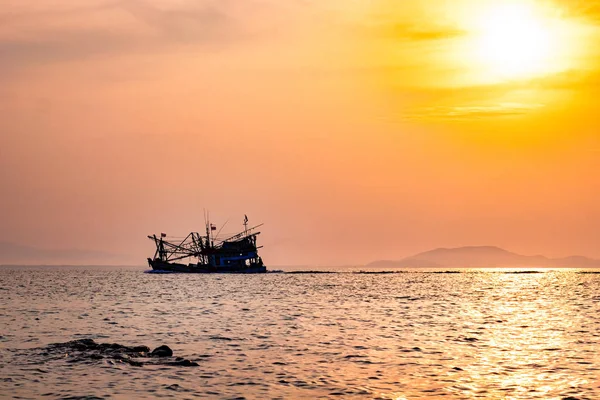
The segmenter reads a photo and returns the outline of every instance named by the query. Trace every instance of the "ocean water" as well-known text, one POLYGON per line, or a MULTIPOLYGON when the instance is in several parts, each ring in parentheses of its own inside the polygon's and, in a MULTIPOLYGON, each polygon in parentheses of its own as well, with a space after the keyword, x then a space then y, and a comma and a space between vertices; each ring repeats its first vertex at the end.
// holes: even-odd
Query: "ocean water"
POLYGON ((0 398, 150 398, 279 399, 298 398, 415 399, 600 399, 600 273, 596 271, 559 270, 528 273, 524 271, 473 270, 445 274, 440 271, 404 271, 392 274, 331 273, 327 274, 202 275, 144 273, 144 268, 88 267, 0 267, 0 398), (142 357, 143 365, 133 365, 117 358, 97 357, 63 348, 52 350, 49 344, 89 338, 98 343, 156 346, 167 345, 179 356, 198 364, 194 366, 155 364, 142 357))

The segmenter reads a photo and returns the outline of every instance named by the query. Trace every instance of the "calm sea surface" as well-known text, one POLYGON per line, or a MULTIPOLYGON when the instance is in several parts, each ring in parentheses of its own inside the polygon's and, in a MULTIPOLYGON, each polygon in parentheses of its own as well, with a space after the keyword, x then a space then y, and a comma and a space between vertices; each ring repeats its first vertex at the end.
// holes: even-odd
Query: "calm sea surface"
POLYGON ((295 398, 417 399, 499 399, 600 399, 600 274, 571 270, 519 273, 486 270, 445 273, 410 271, 393 274, 304 274, 218 275, 148 274, 143 268, 41 267, 0 267, 0 398, 245 398, 250 399, 295 398), (179 356, 197 362, 200 366, 132 365, 108 359, 74 359, 72 354, 50 357, 47 345, 90 337, 99 343, 157 346, 166 344, 179 356))

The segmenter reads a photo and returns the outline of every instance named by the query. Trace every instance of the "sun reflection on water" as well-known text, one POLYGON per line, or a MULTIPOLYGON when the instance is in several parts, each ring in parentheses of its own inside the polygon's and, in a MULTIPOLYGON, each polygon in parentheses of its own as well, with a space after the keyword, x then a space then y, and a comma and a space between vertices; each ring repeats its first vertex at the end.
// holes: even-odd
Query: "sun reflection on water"
POLYGON ((461 381, 461 386, 454 392, 464 394, 466 383, 474 397, 481 392, 504 397, 508 392, 513 394, 507 398, 524 398, 531 396, 546 398, 561 398, 557 393, 565 393, 577 387, 589 385, 588 379, 572 377, 565 365, 575 351, 575 344, 569 334, 573 326, 583 322, 575 304, 569 301, 569 295, 550 298, 546 295, 540 295, 540 288, 561 291, 565 280, 571 277, 567 274, 530 273, 525 276, 521 274, 498 274, 486 277, 492 280, 479 294, 476 301, 468 303, 462 310, 465 330, 471 330, 483 320, 484 328, 480 327, 481 333, 477 350, 461 381))

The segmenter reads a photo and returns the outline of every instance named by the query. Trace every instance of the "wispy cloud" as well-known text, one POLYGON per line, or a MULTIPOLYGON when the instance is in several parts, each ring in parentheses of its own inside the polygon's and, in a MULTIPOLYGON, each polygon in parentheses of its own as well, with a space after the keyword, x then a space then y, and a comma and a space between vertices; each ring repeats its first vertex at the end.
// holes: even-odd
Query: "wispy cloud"
POLYGON ((161 37, 170 41, 198 43, 204 43, 208 41, 222 41, 231 38, 232 34, 239 27, 223 5, 219 6, 214 2, 205 2, 184 7, 161 10, 141 1, 129 0, 121 2, 121 7, 129 12, 140 21, 157 31, 161 37))
POLYGON ((28 39, 17 39, 0 41, 0 63, 6 67, 18 67, 24 64, 33 63, 43 63, 74 59, 82 59, 95 55, 113 52, 132 51, 136 46, 142 44, 138 39, 130 37, 123 41, 123 35, 95 30, 66 30, 48 32, 42 36, 28 39))
MULTIPOLYGON (((589 99, 587 104, 592 105, 600 92, 600 72, 580 69, 575 69, 537 78, 477 85, 459 85, 453 86, 433 84, 421 84, 417 81, 411 84, 410 80, 406 80, 389 90, 391 99, 406 111, 401 119, 418 120, 468 120, 515 117, 529 114, 543 108, 557 105, 556 99, 567 94, 578 99, 589 99)), ((585 102, 579 104, 582 110, 587 107, 585 102)), ((407 75, 411 72, 399 71, 398 74, 407 75)), ((439 70, 437 75, 445 73, 439 70)))
POLYGON ((438 119, 465 120, 510 117, 523 115, 543 107, 543 104, 502 103, 497 105, 473 106, 451 106, 425 107, 414 110, 404 115, 405 119, 415 120, 438 119))
POLYGON ((427 25, 418 25, 411 23, 400 23, 381 22, 367 25, 360 25, 355 28, 359 31, 376 37, 398 41, 416 42, 425 41, 433 41, 451 39, 467 35, 466 31, 456 28, 448 26, 439 26, 435 24, 427 25))
POLYGON ((381 32, 393 39, 413 41, 425 41, 450 39, 463 36, 467 34, 467 32, 456 28, 439 26, 421 27, 410 24, 394 24, 396 25, 385 26, 381 27, 381 32))
POLYGON ((115 53, 157 52, 173 50, 182 45, 195 45, 207 48, 219 48, 247 39, 251 34, 245 30, 243 20, 235 17, 236 8, 230 0, 220 2, 209 0, 191 3, 181 3, 164 10, 142 0, 123 0, 98 3, 94 5, 23 11, 16 10, 0 12, 0 21, 3 25, 0 31, 0 63, 4 68, 31 63, 41 63, 84 58, 100 54, 115 53))
POLYGON ((568 11, 572 15, 576 17, 583 18, 587 20, 596 24, 600 24, 600 1, 596 0, 564 0, 561 2, 561 6, 568 11))
POLYGON ((586 91, 596 91, 600 90, 600 71, 595 70, 571 69, 560 73, 537 79, 532 81, 532 83, 546 89, 586 91))

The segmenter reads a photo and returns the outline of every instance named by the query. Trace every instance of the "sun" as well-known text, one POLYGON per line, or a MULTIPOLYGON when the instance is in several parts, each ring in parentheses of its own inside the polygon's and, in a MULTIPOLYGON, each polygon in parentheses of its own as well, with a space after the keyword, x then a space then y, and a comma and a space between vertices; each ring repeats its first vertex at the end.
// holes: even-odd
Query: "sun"
POLYGON ((482 68, 495 78, 525 78, 537 76, 554 70, 553 60, 557 54, 558 38, 555 30, 550 20, 544 17, 531 3, 523 2, 513 2, 494 5, 485 10, 477 17, 478 27, 474 47, 475 57, 482 68))

